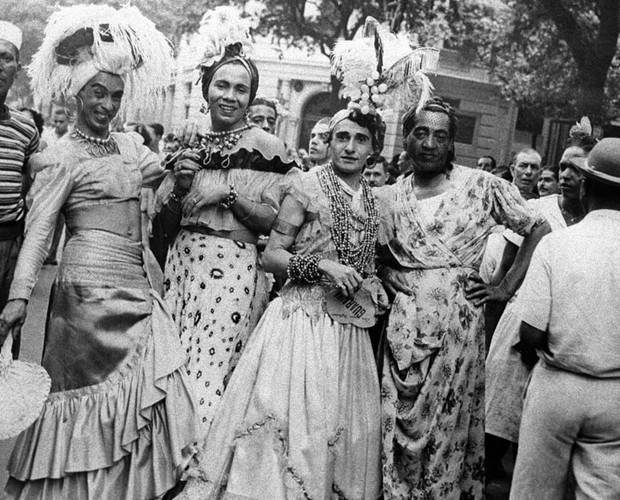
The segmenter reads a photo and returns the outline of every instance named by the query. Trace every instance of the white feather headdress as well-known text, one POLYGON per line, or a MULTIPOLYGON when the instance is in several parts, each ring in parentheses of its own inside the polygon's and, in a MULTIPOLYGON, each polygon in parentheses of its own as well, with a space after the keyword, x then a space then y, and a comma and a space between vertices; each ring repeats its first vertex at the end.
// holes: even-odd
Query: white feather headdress
POLYGON ((121 113, 129 106, 139 108, 145 106, 168 85, 173 65, 172 48, 165 36, 135 7, 126 6, 118 10, 106 5, 78 5, 59 9, 50 17, 42 44, 28 68, 31 79, 36 103, 75 96, 88 81, 100 71, 120 75, 125 84, 121 113))
POLYGON ((408 40, 405 36, 393 34, 372 17, 368 17, 364 29, 364 37, 348 41, 338 41, 332 53, 332 73, 338 77, 342 84, 341 95, 351 100, 350 107, 360 107, 362 113, 373 112, 377 109, 394 109, 401 111, 414 106, 421 107, 432 94, 433 87, 425 72, 437 71, 439 50, 434 48, 424 48, 412 49, 408 40))
POLYGON ((251 23, 249 19, 241 17, 237 8, 228 6, 219 6, 206 13, 201 21, 201 27, 199 31, 199 44, 205 48, 199 63, 199 67, 210 67, 224 56, 228 47, 236 44, 238 48, 238 55, 251 58, 253 45, 250 33, 251 23))

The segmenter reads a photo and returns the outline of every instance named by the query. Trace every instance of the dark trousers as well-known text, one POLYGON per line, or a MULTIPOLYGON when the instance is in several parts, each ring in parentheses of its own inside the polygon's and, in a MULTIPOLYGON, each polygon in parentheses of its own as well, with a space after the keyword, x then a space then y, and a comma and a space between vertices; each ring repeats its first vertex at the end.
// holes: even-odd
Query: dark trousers
MULTIPOLYGON (((7 302, 11 283, 13 278, 19 252, 23 239, 23 234, 11 239, 0 240, 0 311, 3 310, 7 302)), ((12 350, 14 360, 18 358, 20 347, 20 338, 16 338, 13 343, 12 350)))

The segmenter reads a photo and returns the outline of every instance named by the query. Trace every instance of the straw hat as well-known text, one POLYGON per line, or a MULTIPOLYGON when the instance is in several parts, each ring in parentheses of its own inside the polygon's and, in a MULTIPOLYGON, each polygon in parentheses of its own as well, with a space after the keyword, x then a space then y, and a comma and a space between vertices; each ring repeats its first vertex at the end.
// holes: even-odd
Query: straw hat
POLYGON ((0 440, 14 437, 30 426, 40 414, 44 404, 50 392, 51 380, 44 368, 38 364, 21 361, 13 361, 11 351, 13 338, 10 333, 0 351, 0 440))

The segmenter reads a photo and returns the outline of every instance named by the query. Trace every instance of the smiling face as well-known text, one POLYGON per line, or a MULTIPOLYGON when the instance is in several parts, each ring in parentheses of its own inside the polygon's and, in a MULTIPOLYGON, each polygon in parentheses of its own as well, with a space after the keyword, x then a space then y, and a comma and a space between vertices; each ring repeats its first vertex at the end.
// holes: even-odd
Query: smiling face
POLYGON ((450 122, 447 114, 433 111, 423 110, 416 116, 415 125, 405 140, 405 149, 410 160, 415 174, 425 176, 434 176, 445 172, 448 156, 453 147, 453 140, 450 136, 449 130, 450 122))
POLYGON ((110 123, 117 114, 120 107, 124 89, 124 83, 120 76, 99 71, 77 94, 78 106, 78 113, 76 127, 84 133, 95 137, 106 138, 109 133, 110 123))
POLYGON ((21 66, 20 66, 18 58, 18 52, 15 46, 11 43, 5 40, 0 40, 0 100, 5 99, 10 89, 21 66))
POLYGON ((244 124, 244 116, 249 104, 251 84, 250 74, 241 63, 227 63, 216 70, 208 89, 208 100, 213 130, 222 131, 238 128, 244 124))
POLYGON ((259 127, 270 134, 275 134, 275 131, 277 119, 276 111, 270 106, 262 104, 254 105, 249 107, 249 122, 259 127))
POLYGON ((334 167, 334 171, 340 178, 349 178, 360 174, 364 167, 368 156, 373 153, 373 149, 371 135, 368 129, 359 125, 351 120, 346 119, 336 124, 333 131, 330 146, 331 160, 334 167))
POLYGON ((587 153, 581 148, 573 145, 565 150, 560 160, 559 165, 560 169, 559 178, 560 191, 563 197, 575 200, 579 200, 582 194, 583 180, 583 175, 575 165, 571 163, 571 159, 578 158, 583 158, 587 157, 587 153))

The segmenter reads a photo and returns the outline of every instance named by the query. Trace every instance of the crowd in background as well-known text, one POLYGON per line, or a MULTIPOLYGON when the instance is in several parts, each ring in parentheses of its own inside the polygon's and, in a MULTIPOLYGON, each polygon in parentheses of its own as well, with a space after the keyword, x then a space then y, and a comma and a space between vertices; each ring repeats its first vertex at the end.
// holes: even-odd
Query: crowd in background
MULTIPOLYGON (((238 44, 228 44, 200 67, 199 83, 210 120, 206 129, 187 121, 168 131, 160 124, 131 121, 112 127, 127 101, 152 96, 157 84, 139 88, 125 75, 160 71, 162 54, 121 45, 97 62, 75 62, 71 79, 55 82, 49 68, 65 65, 62 52, 88 42, 74 34, 43 47, 30 72, 45 75, 78 101, 75 110, 56 102, 44 118, 36 109, 15 110, 4 101, 19 65, 20 32, 15 26, 0 23, 0 94, 0 252, 2 271, 0 341, 13 337, 13 356, 17 360, 28 301, 42 265, 59 265, 47 315, 42 365, 51 377, 51 393, 33 424, 20 434, 10 464, 6 498, 220 498, 483 499, 488 486, 509 476, 504 465, 510 454, 517 459, 510 499, 616 498, 620 497, 620 289, 620 141, 595 138, 583 124, 573 127, 558 165, 546 165, 536 149, 517 150, 509 165, 498 165, 493 155, 480 157, 475 168, 459 165, 455 145, 458 122, 451 105, 438 96, 410 103, 402 118, 403 150, 387 159, 383 154, 385 126, 380 112, 357 103, 315 122, 307 146, 289 148, 275 135, 282 110, 276 101, 258 96, 259 70, 238 44)), ((153 41, 168 46, 135 8, 75 7, 97 19, 129 19, 153 41)), ((75 24, 77 17, 56 18, 57 23, 75 24)))

